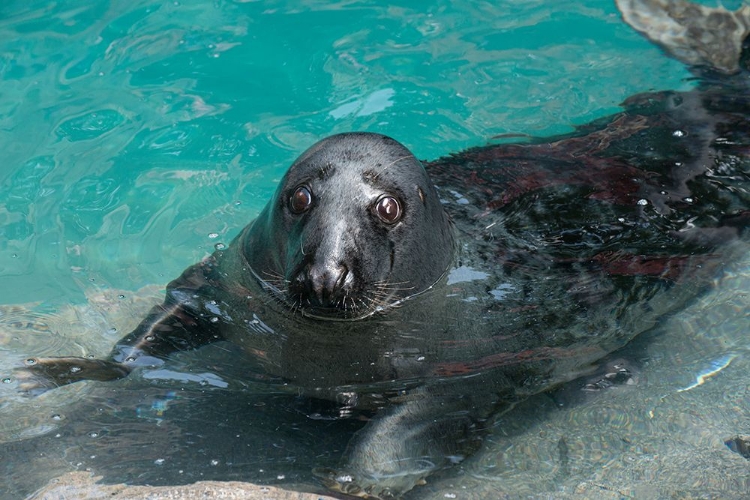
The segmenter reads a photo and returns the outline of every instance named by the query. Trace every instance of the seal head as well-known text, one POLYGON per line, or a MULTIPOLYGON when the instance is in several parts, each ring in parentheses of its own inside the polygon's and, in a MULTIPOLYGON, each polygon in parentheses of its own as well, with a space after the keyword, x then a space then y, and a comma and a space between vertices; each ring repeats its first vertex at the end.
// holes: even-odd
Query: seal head
POLYGON ((296 160, 285 175, 273 198, 241 237, 244 241, 243 254, 254 274, 273 295, 305 316, 326 319, 361 319, 428 289, 443 276, 454 260, 455 246, 453 225, 442 206, 437 193, 423 166, 406 147, 386 136, 369 133, 348 133, 329 137, 312 146, 296 160))

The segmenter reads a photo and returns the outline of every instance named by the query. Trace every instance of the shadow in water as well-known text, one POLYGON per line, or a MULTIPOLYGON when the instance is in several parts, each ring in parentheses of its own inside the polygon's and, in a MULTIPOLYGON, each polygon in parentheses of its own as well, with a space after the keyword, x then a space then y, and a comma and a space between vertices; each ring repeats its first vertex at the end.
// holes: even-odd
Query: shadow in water
MULTIPOLYGON (((324 492, 310 472, 316 467, 335 467, 352 435, 367 421, 364 414, 345 419, 333 418, 333 408, 297 397, 280 387, 239 382, 240 353, 215 350, 206 356, 190 355, 168 365, 171 374, 179 372, 193 375, 211 365, 211 383, 228 382, 228 387, 216 387, 206 383, 165 380, 146 380, 148 370, 131 379, 112 383, 91 383, 89 395, 81 402, 59 412, 41 405, 60 426, 55 430, 39 437, 0 445, 0 455, 14 459, 4 461, 3 472, 8 481, 0 486, 0 498, 23 498, 59 475, 72 470, 90 471, 105 483, 125 483, 133 485, 178 485, 208 480, 243 481, 269 485, 281 485, 308 492, 324 492), (221 364, 209 363, 220 356, 221 364)), ((207 379, 204 372, 195 379, 207 379)))

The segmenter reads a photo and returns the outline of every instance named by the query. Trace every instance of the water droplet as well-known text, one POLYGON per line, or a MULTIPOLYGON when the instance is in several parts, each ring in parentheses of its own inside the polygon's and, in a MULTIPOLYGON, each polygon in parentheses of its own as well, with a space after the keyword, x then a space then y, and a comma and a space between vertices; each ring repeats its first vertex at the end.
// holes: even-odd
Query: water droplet
POLYGON ((155 460, 154 459, 154 464, 159 466, 164 464, 165 460, 166 459, 160 458, 155 460))
POLYGON ((279 474, 278 476, 277 474, 277 479, 279 480, 283 480, 285 479, 285 475, 283 474, 279 474))
POLYGON ((213 466, 217 466, 219 463, 219 461, 215 459, 212 459, 210 462, 211 465, 213 466))
POLYGON ((61 435, 60 433, 57 433, 54 437, 58 438, 62 436, 61 435))
POLYGON ((153 336, 150 335, 145 337, 145 339, 148 341, 152 341, 156 338, 153 336))
POLYGON ((77 373, 81 371, 83 369, 79 366, 71 366, 69 371, 72 373, 77 373))
POLYGON ((687 135, 684 131, 680 130, 676 130, 671 134, 675 137, 683 137, 687 135))
POLYGON ((694 199, 690 197, 686 197, 685 199, 684 197, 684 201, 687 203, 693 203, 694 199))
POLYGON ((135 361, 136 359, 136 358, 132 356, 125 358, 125 362, 131 363, 135 361))
POLYGON ((6 384, 10 384, 11 383, 11 379, 6 377, 2 379, 2 383, 6 384))
POLYGON ((36 364, 37 362, 38 361, 34 358, 30 358, 25 360, 25 364, 28 366, 31 366, 36 364))
POLYGON ((117 329, 113 327, 107 330, 107 334, 112 334, 117 333, 117 329))
POLYGON ((62 420, 63 418, 63 416, 59 414, 53 414, 51 417, 53 420, 58 421, 62 420))
POLYGON ((15 253, 14 253, 10 256, 13 258, 17 258, 19 256, 15 253))
POLYGON ((210 239, 214 239, 218 237, 219 237, 219 233, 212 232, 214 233, 209 233, 208 236, 210 239))
POLYGON ((99 434, 97 432, 93 431, 89 433, 89 435, 91 438, 95 438, 99 436, 99 434))
POLYGON ((125 295, 123 294, 119 294, 118 297, 120 299, 124 299, 125 297, 125 295))
POLYGON ((642 199, 638 200, 637 204, 641 206, 645 206, 648 205, 648 201, 645 199, 642 199))
POLYGON ((209 322, 216 323, 220 320, 219 319, 218 317, 212 317, 209 322))
POLYGON ((222 250, 226 249, 226 245, 222 243, 218 243, 214 245, 214 246, 216 250, 222 250))
POLYGON ((235 200, 234 205, 237 206, 241 205, 241 201, 236 201, 235 200))

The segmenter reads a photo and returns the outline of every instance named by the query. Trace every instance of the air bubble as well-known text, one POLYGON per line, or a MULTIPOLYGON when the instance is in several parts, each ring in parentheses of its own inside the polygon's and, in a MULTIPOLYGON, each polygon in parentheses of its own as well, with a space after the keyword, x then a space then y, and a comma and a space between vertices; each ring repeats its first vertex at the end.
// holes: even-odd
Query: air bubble
POLYGON ((214 248, 217 250, 222 250, 226 249, 226 245, 223 243, 218 243, 214 245, 214 248))
POLYGON ((680 130, 676 130, 671 134, 675 137, 683 137, 687 135, 684 131, 680 130))
POLYGON ((119 294, 118 297, 120 299, 124 299, 125 297, 125 295, 123 294, 119 294))
POLYGON ((6 384, 10 384, 11 383, 11 379, 6 377, 2 379, 2 383, 6 384))
POLYGON ((160 458, 155 460, 154 459, 154 464, 159 466, 164 464, 165 460, 166 459, 160 458))
POLYGON ((219 319, 218 317, 212 317, 209 322, 216 323, 220 320, 219 319))
POLYGON ((28 366, 31 366, 37 364, 37 360, 34 358, 30 358, 25 360, 25 364, 28 366))
POLYGON ((153 336, 147 336, 144 338, 148 341, 154 341, 155 337, 153 336))
POLYGON ((693 203, 694 199, 690 197, 686 197, 685 199, 684 197, 684 201, 687 203, 693 203))
POLYGON ((642 199, 638 200, 637 204, 641 206, 645 206, 648 205, 648 201, 645 199, 642 199))
POLYGON ((285 475, 284 474, 280 474, 278 475, 277 476, 277 480, 283 480, 285 479, 285 475))
POLYGON ((210 239, 214 239, 219 237, 219 233, 218 233, 212 232, 214 233, 209 233, 208 236, 210 239))
POLYGON ((89 435, 91 438, 95 438, 99 436, 99 434, 97 432, 93 431, 89 433, 89 435))
POLYGON ((54 414, 51 416, 52 420, 59 421, 63 419, 63 416, 59 414, 54 414))
POLYGON ((210 465, 215 466, 217 466, 219 463, 219 461, 215 459, 213 459, 210 461, 210 465))
POLYGON ((83 369, 79 366, 72 366, 69 371, 72 373, 77 373, 81 371, 83 369))

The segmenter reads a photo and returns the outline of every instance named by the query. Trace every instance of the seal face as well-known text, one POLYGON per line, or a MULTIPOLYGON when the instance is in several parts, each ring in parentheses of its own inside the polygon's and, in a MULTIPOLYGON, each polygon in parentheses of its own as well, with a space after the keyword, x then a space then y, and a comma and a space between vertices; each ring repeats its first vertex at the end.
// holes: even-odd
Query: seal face
POLYGON ((268 291, 291 308, 305 316, 325 319, 362 319, 428 289, 447 271, 454 259, 455 248, 453 227, 423 166, 403 145, 388 137, 370 133, 350 133, 332 136, 313 145, 290 167, 274 196, 257 219, 245 232, 243 254, 255 276, 268 291))

